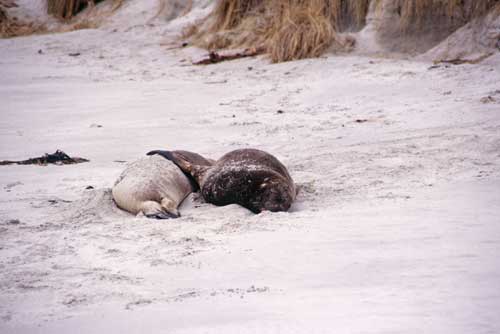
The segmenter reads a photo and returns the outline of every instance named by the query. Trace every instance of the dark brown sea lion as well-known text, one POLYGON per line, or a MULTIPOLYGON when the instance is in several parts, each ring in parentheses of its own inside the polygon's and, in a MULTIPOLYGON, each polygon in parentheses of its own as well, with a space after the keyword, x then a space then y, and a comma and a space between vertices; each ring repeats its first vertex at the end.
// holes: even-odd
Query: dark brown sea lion
POLYGON ((255 213, 259 213, 266 210, 274 212, 281 211, 287 211, 296 197, 296 187, 285 166, 277 159, 269 153, 255 149, 239 149, 228 153, 223 156, 212 165, 193 163, 191 159, 180 151, 150 151, 148 155, 158 154, 172 161, 186 173, 192 176, 199 186, 203 197, 207 202, 220 206, 231 204, 239 204, 255 213))

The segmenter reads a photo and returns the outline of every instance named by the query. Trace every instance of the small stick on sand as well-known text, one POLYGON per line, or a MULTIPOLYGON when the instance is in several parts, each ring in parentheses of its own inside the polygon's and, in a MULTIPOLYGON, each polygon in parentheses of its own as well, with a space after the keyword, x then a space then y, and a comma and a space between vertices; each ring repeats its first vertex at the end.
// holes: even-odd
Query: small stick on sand
POLYGON ((238 51, 227 53, 222 54, 215 51, 211 51, 206 57, 198 61, 193 62, 194 65, 205 65, 218 63, 224 61, 232 60, 240 58, 251 57, 264 53, 264 48, 260 47, 258 48, 249 48, 242 51, 238 51))

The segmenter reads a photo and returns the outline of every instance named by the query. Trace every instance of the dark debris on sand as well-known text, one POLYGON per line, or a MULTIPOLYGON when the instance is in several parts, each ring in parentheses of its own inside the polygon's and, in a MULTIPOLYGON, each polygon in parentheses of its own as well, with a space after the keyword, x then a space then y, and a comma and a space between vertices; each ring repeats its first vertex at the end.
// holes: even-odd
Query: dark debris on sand
POLYGON ((62 165, 71 164, 75 164, 79 163, 88 162, 89 160, 83 158, 77 157, 71 157, 61 150, 57 150, 54 154, 46 154, 40 157, 31 158, 26 160, 18 161, 10 161, 6 160, 4 161, 0 161, 0 165, 10 165, 14 164, 21 165, 39 165, 44 166, 50 164, 62 165))

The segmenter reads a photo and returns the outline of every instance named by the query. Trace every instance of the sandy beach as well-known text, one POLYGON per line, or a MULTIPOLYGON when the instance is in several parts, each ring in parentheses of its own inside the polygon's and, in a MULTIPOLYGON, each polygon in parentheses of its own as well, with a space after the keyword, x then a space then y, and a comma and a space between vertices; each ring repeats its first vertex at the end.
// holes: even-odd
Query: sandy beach
POLYGON ((493 60, 478 64, 450 65, 420 60, 350 54, 328 54, 319 58, 272 64, 264 55, 205 66, 190 65, 204 51, 194 48, 171 48, 172 37, 189 17, 183 17, 166 24, 134 24, 119 30, 111 23, 100 28, 0 40, 0 160, 22 160, 60 149, 71 155, 87 158, 91 162, 64 166, 0 166, 0 332, 5 333, 258 333, 499 333, 498 315, 500 304, 500 66, 493 60), (287 167, 301 191, 290 212, 254 214, 236 205, 217 207, 203 202, 197 193, 189 196, 180 207, 182 218, 161 221, 135 217, 115 207, 109 190, 127 163, 140 158, 152 149, 186 149, 216 159, 232 149, 255 147, 276 155, 287 167))

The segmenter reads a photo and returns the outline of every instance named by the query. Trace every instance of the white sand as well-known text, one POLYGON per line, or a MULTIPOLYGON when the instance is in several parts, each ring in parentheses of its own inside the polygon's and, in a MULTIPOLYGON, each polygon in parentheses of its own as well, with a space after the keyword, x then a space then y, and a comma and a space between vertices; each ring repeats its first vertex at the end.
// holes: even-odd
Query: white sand
POLYGON ((173 33, 183 26, 178 22, 141 25, 132 20, 131 27, 114 32, 112 27, 61 34, 0 40, 0 160, 25 159, 58 149, 92 160, 85 164, 65 166, 0 166, 0 333, 341 333, 499 333, 500 282, 500 68, 489 65, 441 66, 430 70, 430 63, 351 56, 336 56, 272 65, 262 56, 203 67, 190 66, 189 57, 200 52, 193 49, 166 50, 166 32, 173 33), (239 206, 215 207, 190 196, 181 208, 182 218, 163 222, 133 217, 115 208, 108 190, 125 166, 121 161, 133 161, 153 149, 187 149, 215 158, 232 149, 253 146, 275 154, 287 167, 302 189, 291 212, 254 215, 239 206), (78 58, 67 54, 80 51, 78 58))

